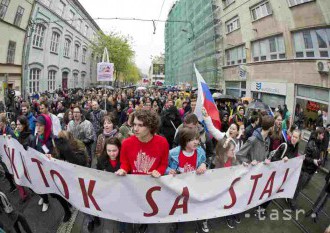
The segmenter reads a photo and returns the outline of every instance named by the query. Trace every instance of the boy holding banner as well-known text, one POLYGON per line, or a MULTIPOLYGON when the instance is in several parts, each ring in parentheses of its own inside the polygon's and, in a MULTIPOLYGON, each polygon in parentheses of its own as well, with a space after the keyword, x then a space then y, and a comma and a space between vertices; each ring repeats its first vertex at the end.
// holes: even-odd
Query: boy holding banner
MULTIPOLYGON (((146 110, 138 110, 135 114, 133 125, 134 135, 124 140, 122 144, 120 161, 121 165, 119 170, 115 173, 120 176, 122 176, 129 174, 150 175, 155 178, 158 178, 165 174, 168 163, 169 146, 165 138, 156 134, 160 124, 159 116, 155 112, 146 110)), ((169 224, 150 224, 147 226, 142 224, 141 227, 148 233, 168 233, 169 224)))

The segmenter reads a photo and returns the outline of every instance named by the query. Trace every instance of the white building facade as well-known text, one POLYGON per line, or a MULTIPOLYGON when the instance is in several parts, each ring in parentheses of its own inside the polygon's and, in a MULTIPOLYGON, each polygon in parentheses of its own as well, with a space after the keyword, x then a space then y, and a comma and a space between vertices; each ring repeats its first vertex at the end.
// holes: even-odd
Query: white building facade
POLYGON ((26 51, 24 59, 24 68, 23 84, 25 88, 25 94, 29 94, 47 91, 52 92, 57 89, 80 88, 88 87, 90 83, 95 82, 96 76, 96 61, 95 57, 92 53, 90 46, 100 29, 96 23, 77 0, 37 0, 33 10, 31 18, 33 22, 29 32, 29 39, 26 45, 26 51))

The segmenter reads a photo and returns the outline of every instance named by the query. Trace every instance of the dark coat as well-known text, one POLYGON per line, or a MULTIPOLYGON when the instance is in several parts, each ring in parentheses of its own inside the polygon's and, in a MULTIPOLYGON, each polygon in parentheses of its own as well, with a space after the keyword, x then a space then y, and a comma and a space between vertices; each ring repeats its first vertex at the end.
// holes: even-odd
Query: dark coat
MULTIPOLYGON (((249 124, 245 130, 245 138, 246 140, 253 135, 254 130, 257 129, 258 126, 256 125, 254 128, 252 124, 249 124)), ((225 130, 224 132, 226 132, 225 130)))
POLYGON ((97 163, 97 169, 100 170, 101 170, 113 173, 120 169, 120 163, 118 160, 116 167, 112 167, 111 163, 109 161, 108 157, 103 155, 99 157, 97 163))
POLYGON ((21 132, 18 138, 19 143, 23 145, 24 149, 27 150, 27 147, 33 147, 33 143, 35 139, 30 130, 26 131, 21 132))
MULTIPOLYGON (((47 154, 51 154, 54 155, 56 154, 54 148, 53 144, 53 140, 52 136, 50 137, 49 137, 45 144, 49 151, 47 154)), ((38 142, 39 141, 37 136, 35 136, 33 140, 32 145, 31 147, 40 152, 44 154, 46 154, 42 148, 42 147, 39 142, 39 145, 38 142)))
POLYGON ((322 149, 325 153, 327 151, 329 144, 329 132, 326 130, 325 129, 324 138, 322 142, 322 149))
POLYGON ((306 172, 311 175, 315 173, 315 172, 318 168, 319 167, 314 164, 314 159, 318 160, 319 159, 320 159, 322 148, 322 142, 316 139, 316 135, 314 131, 311 135, 309 140, 306 146, 305 151, 306 156, 304 162, 303 161, 302 171, 306 172))
POLYGON ((176 130, 180 125, 181 123, 181 118, 177 109, 175 106, 173 106, 168 109, 162 112, 161 117, 161 121, 160 134, 164 136, 167 140, 170 146, 170 150, 172 147, 176 130))

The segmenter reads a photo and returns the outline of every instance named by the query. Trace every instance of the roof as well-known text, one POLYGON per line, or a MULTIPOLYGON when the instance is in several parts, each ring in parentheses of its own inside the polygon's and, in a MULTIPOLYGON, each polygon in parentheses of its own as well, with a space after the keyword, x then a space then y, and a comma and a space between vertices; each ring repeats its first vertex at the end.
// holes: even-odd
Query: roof
POLYGON ((79 1, 80 0, 72 0, 73 3, 86 15, 89 20, 96 28, 96 29, 101 30, 101 29, 91 16, 89 14, 81 4, 79 1))

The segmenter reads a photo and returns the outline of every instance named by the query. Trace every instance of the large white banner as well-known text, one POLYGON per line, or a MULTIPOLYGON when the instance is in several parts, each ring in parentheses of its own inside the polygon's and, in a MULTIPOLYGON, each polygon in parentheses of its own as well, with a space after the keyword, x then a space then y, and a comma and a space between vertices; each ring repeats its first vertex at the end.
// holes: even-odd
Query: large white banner
POLYGON ((61 195, 80 211, 100 217, 124 222, 139 223, 161 223, 214 218, 243 212, 264 202, 276 198, 293 198, 304 157, 294 158, 285 163, 281 161, 272 163, 268 165, 261 164, 247 167, 239 166, 228 168, 208 170, 204 175, 197 175, 193 172, 174 176, 170 175, 159 178, 153 178, 149 176, 131 175, 120 177, 108 172, 82 167, 54 159, 48 159, 42 154, 30 148, 26 151, 16 140, 0 136, 0 155, 14 177, 17 184, 29 187, 37 193, 56 193, 61 195))

